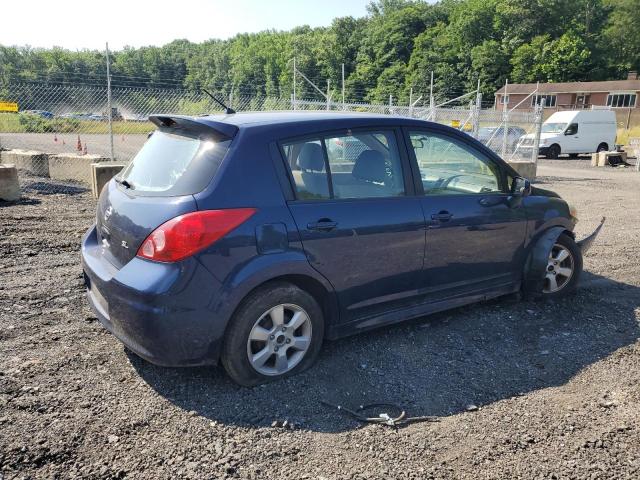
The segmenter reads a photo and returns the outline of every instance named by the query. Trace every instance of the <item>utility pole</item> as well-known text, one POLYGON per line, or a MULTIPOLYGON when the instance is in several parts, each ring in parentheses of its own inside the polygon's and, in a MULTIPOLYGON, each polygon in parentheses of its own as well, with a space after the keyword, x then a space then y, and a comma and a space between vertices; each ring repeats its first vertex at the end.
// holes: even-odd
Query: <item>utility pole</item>
POLYGON ((345 97, 345 65, 343 62, 341 66, 342 86, 342 111, 346 110, 345 97))
POLYGON ((111 87, 110 64, 110 60, 108 42, 106 44, 106 64, 107 86, 107 101, 108 121, 108 125, 110 144, 110 158, 113 163, 114 160, 114 150, 113 137, 112 114, 112 102, 111 87))
POLYGON ((297 71, 296 66, 296 57, 294 57, 293 60, 293 103, 293 110, 296 110, 296 75, 297 71))

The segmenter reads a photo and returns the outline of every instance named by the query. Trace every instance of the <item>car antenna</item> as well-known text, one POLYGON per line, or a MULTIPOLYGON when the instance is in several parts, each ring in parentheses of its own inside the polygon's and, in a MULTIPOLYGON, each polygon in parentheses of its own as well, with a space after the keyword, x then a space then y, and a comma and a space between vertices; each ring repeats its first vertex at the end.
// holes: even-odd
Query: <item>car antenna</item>
POLYGON ((235 110, 231 108, 226 105, 220 100, 206 89, 201 87, 201 90, 209 96, 217 103, 225 109, 225 113, 228 114, 235 114, 236 112, 235 110))

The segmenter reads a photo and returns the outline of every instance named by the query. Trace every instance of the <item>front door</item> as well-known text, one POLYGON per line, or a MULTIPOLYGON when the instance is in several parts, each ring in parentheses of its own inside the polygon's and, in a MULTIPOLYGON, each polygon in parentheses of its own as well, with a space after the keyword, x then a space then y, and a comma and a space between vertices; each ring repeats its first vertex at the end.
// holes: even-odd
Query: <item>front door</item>
POLYGON ((421 178, 423 193, 421 200, 427 224, 424 274, 430 300, 438 300, 494 288, 506 288, 519 282, 522 275, 526 221, 525 208, 512 201, 507 185, 508 181, 500 165, 478 150, 464 138, 425 130, 408 132, 408 141, 421 178))
POLYGON ((298 227, 304 249, 311 265, 331 282, 337 293, 344 322, 358 320, 411 302, 419 293, 423 262, 425 235, 425 224, 419 198, 407 195, 408 167, 406 158, 401 158, 395 130, 372 130, 342 132, 283 143, 283 149, 295 187, 297 199, 288 204, 298 227))

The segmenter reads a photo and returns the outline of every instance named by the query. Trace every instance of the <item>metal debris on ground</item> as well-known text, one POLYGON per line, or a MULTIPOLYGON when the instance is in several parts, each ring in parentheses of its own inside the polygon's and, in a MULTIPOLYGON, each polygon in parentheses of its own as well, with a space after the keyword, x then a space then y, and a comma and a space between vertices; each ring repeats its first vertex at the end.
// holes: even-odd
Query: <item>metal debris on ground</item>
POLYGON ((364 405, 360 405, 355 411, 344 406, 333 404, 321 399, 320 403, 331 408, 335 409, 340 412, 344 412, 356 420, 362 423, 369 423, 397 427, 420 422, 438 422, 439 418, 432 416, 425 416, 407 417, 405 410, 397 405, 389 403, 375 403, 364 405), (384 410, 377 416, 367 416, 365 412, 374 410, 384 410), (393 416, 388 412, 394 412, 393 416))

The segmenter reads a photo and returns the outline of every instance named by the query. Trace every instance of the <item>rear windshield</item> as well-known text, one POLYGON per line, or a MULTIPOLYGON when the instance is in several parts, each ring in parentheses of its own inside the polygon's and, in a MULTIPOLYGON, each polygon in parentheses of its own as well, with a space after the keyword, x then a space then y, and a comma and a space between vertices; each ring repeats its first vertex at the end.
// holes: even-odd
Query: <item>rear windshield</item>
POLYGON ((200 135, 192 135, 187 132, 181 132, 156 130, 150 137, 131 162, 115 180, 130 189, 131 193, 152 196, 177 196, 197 193, 204 189, 214 177, 227 150, 231 140, 217 141, 212 136, 200 135))

